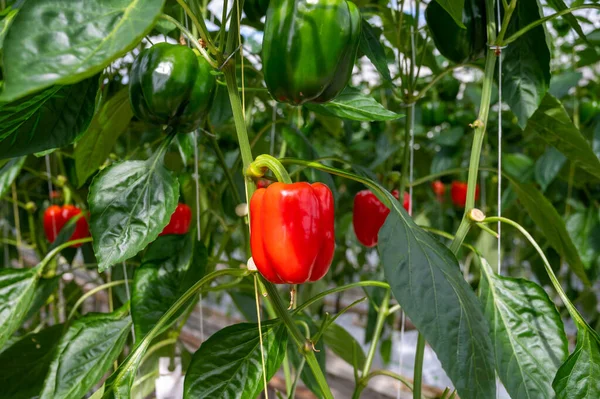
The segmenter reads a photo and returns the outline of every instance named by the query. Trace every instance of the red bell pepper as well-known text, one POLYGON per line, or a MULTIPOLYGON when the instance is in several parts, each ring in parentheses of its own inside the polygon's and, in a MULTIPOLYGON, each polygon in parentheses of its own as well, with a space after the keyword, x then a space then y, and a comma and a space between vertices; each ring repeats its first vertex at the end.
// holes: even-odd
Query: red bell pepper
MULTIPOLYGON (((357 193, 354 199, 353 212, 353 225, 355 233, 359 241, 367 247, 372 247, 376 245, 378 241, 378 234, 386 219, 391 210, 385 205, 369 190, 364 190, 357 193)), ((403 198, 403 206, 405 210, 409 211, 410 202, 410 198, 409 194, 405 192, 403 198)), ((393 190, 392 195, 399 200, 399 194, 398 190, 393 190)))
MULTIPOLYGON (((456 207, 464 208, 466 203, 467 193, 468 187, 468 183, 465 182, 453 181, 451 187, 451 195, 452 201, 456 207)), ((479 185, 476 185, 475 200, 479 199, 479 185)))
POLYGON ((171 234, 178 234, 180 235, 188 233, 190 226, 192 214, 189 206, 180 202, 172 215, 170 220, 168 224, 159 235, 159 236, 171 234))
POLYGON ((310 184, 305 182, 289 184, 274 182, 266 188, 259 188, 253 195, 250 202, 251 244, 252 257, 259 272, 269 281, 276 284, 296 284, 319 280, 327 273, 333 258, 335 246, 334 223, 334 205, 333 196, 329 188, 321 183, 310 184))
POLYGON ((437 198, 441 200, 445 193, 445 186, 443 182, 439 180, 435 180, 437 181, 432 182, 432 189, 437 198))
MULTIPOLYGON (((45 210, 43 219, 44 231, 49 242, 53 243, 61 230, 70 219, 82 213, 81 209, 72 205, 63 205, 65 206, 52 205, 45 210)), ((90 236, 88 224, 85 214, 79 218, 75 223, 75 229, 69 240, 70 241, 90 236)), ((77 244, 70 247, 79 247, 83 244, 77 244)))

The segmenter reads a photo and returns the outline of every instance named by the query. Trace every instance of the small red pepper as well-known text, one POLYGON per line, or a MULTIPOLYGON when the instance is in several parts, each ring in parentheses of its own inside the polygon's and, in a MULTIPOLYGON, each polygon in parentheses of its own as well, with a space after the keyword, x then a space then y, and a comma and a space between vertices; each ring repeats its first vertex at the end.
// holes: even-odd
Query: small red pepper
POLYGON ((259 179, 256 183, 258 189, 263 188, 264 188, 268 187, 271 183, 269 180, 265 179, 259 179))
MULTIPOLYGON (((378 234, 386 219, 391 210, 386 206, 369 190, 362 190, 355 195, 353 209, 353 225, 355 233, 359 241, 367 247, 372 247, 376 245, 378 241, 378 234)), ((403 198, 403 206, 405 210, 409 211, 410 202, 410 198, 409 194, 405 192, 403 198)), ((399 200, 399 194, 398 190, 393 190, 392 195, 399 200)))
MULTIPOLYGON (((451 195, 452 201, 455 206, 463 208, 465 207, 468 187, 468 183, 465 182, 453 181, 451 187, 451 195)), ((476 185, 475 200, 479 199, 479 185, 476 185)))
MULTIPOLYGON (((45 210, 43 220, 44 230, 47 238, 50 243, 53 243, 61 230, 70 219, 82 213, 81 209, 72 205, 63 205, 65 206, 52 205, 45 210)), ((90 236, 88 224, 85 214, 75 222, 75 229, 69 240, 70 241, 90 236)), ((70 247, 79 247, 83 244, 77 244, 70 247)))
POLYGON ((432 189, 434 193, 438 198, 442 198, 444 196, 445 192, 445 186, 443 182, 439 180, 435 180, 437 181, 432 182, 432 189))
POLYGON ((179 203, 174 211, 168 224, 159 235, 159 236, 171 234, 178 234, 180 235, 188 233, 190 226, 192 213, 190 208, 187 204, 179 203))
POLYGON ((319 280, 327 273, 333 258, 335 246, 334 223, 334 204, 332 192, 327 186, 321 183, 310 184, 305 182, 287 184, 276 182, 265 188, 258 189, 253 195, 250 202, 251 238, 252 257, 259 272, 269 281, 276 284, 296 284, 319 280))

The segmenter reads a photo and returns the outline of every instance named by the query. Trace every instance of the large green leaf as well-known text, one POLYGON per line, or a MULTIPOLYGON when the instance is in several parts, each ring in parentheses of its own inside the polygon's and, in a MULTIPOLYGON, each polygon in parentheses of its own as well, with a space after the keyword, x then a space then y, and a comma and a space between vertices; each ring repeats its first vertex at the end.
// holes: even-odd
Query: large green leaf
MULTIPOLYGON (((141 266, 135 270, 132 294, 132 312, 136 341, 141 340, 179 297, 205 275, 207 259, 206 249, 202 243, 198 242, 189 235, 169 235, 160 237, 150 245, 143 258, 141 266)), ((184 311, 185 307, 172 319, 172 323, 184 311)))
POLYGON ((4 104, 0 103, 0 158, 9 158, 62 147, 75 141, 87 128, 93 116, 95 109, 95 99, 98 86, 98 77, 94 76, 76 84, 67 86, 54 86, 43 91, 14 102, 4 104))
POLYGON ((579 326, 578 331, 576 348, 559 370, 553 383, 554 390, 558 399, 595 399, 600 397, 600 338, 596 332, 587 327, 579 326))
POLYGON ((4 39, 9 29, 14 18, 16 17, 18 10, 10 10, 0 21, 0 50, 2 49, 3 45, 4 39))
POLYGON ((55 276, 50 278, 41 278, 39 279, 34 293, 34 297, 27 313, 23 320, 27 320, 40 310, 41 307, 45 305, 48 299, 53 292, 57 289, 60 278, 59 276, 55 276))
POLYGON ((557 371, 568 355, 568 345, 562 321, 556 307, 542 287, 528 280, 500 276, 495 274, 486 260, 481 258, 482 277, 480 284, 480 297, 484 305, 484 312, 491 326, 492 340, 495 347, 496 368, 501 379, 512 399, 527 398, 549 398, 553 396, 552 382, 557 371))
POLYGON ((544 98, 539 108, 533 115, 527 124, 524 134, 531 134, 535 133, 551 145, 560 151, 573 162, 590 174, 600 179, 600 160, 594 152, 590 144, 572 122, 562 104, 555 98, 548 93, 544 98))
POLYGON ((39 397, 43 383, 63 331, 64 325, 55 325, 35 333, 31 333, 24 336, 0 354, 0 399, 29 399, 39 397))
POLYGON ((345 329, 341 326, 335 323, 331 323, 323 334, 323 339, 327 347, 331 349, 334 353, 351 365, 356 364, 361 369, 363 369, 366 357, 362 348, 353 336, 345 329))
POLYGON ((308 103, 304 105, 309 109, 313 111, 324 115, 359 121, 378 121, 395 120, 404 116, 397 114, 385 108, 371 97, 366 96, 356 89, 347 86, 342 93, 328 103, 321 104, 308 103))
POLYGON ((3 165, 0 169, 0 197, 4 196, 16 178, 24 164, 26 157, 20 157, 11 159, 3 165))
POLYGON ((487 321, 484 316, 481 304, 463 277, 457 260, 450 250, 418 226, 393 196, 387 192, 386 196, 392 204, 392 209, 379 234, 379 249, 386 279, 390 285, 394 296, 411 321, 424 336, 436 353, 444 369, 452 381, 461 399, 478 398, 492 398, 495 394, 494 354, 487 321))
POLYGON ((37 282, 39 277, 37 269, 0 269, 0 327, 0 349, 8 339, 20 326, 25 317, 34 298, 37 282))
POLYGON ((565 223, 552 204, 533 184, 520 184, 511 178, 511 185, 517 194, 521 204, 546 238, 551 246, 562 256, 563 256, 571 269, 586 285, 590 284, 580 257, 566 229, 565 223))
POLYGON ((434 0, 442 6, 454 20, 459 27, 464 28, 465 27, 462 21, 462 17, 464 5, 464 0, 434 0))
POLYGON ((5 38, 3 60, 5 85, 4 90, 0 95, 0 101, 8 102, 56 84, 72 84, 92 76, 101 71, 114 60, 136 46, 143 37, 149 33, 161 13, 164 0, 29 0, 23 6, 15 18, 5 38))
MULTIPOLYGON (((573 14, 569 13, 562 16, 576 32, 582 40, 584 40, 587 44, 591 46, 577 19, 573 14)), ((557 11, 562 11, 568 9, 568 7, 563 0, 548 0, 548 4, 557 11)))
POLYGON ((135 255, 156 239, 161 231, 168 223, 176 207, 179 194, 179 182, 162 164, 162 154, 158 153, 146 161, 127 161, 112 165, 96 176, 91 185, 88 200, 90 207, 90 229, 93 240, 94 250, 98 263, 100 273, 116 263, 126 260, 135 255))
MULTIPOLYGON (((503 52, 503 65, 502 78, 503 98, 517 117, 519 125, 524 128, 528 120, 538 107, 547 91, 550 83, 550 52, 546 37, 544 24, 530 30, 508 46, 503 52)), ((543 16, 538 0, 518 1, 507 30, 509 36, 529 24, 539 19, 543 16)))
POLYGON ((103 313, 89 314, 77 320, 70 326, 61 339, 49 369, 40 398, 44 399, 75 399, 82 398, 102 377, 111 367, 123 349, 132 323, 126 308, 121 308, 112 313, 103 313))
MULTIPOLYGON (((201 346, 194 355, 185 377, 184 386, 184 398, 226 398, 255 399, 264 388, 259 332, 257 324, 251 323, 243 323, 227 327, 214 334, 205 342, 201 346)), ((284 358, 287 344, 287 330, 281 323, 262 323, 262 338, 267 381, 271 379, 279 368, 284 358)))
POLYGON ((84 185, 86 181, 102 164, 106 160, 118 138, 126 129, 133 115, 129 101, 129 96, 127 88, 123 88, 107 101, 103 105, 99 111, 94 117, 87 131, 78 142, 74 152, 77 180, 79 186, 84 185))
POLYGON ((536 161, 535 168, 535 180, 541 187, 544 192, 558 175, 566 161, 566 157, 554 147, 550 146, 542 156, 536 161))
POLYGON ((391 194, 386 194, 392 205, 392 209, 379 233, 379 250, 386 278, 397 301, 410 319, 434 350, 462 399, 475 398, 491 398, 495 395, 494 354, 489 334, 488 324, 484 316, 481 304, 463 277, 455 257, 450 250, 418 226, 391 194))
POLYGON ((569 216, 566 222, 566 228, 575 246, 586 269, 597 270, 600 265, 600 214, 597 208, 593 207, 576 211, 569 216))
POLYGON ((377 70, 385 80, 390 82, 392 81, 387 62, 386 54, 377 34, 364 17, 361 23, 361 30, 360 49, 371 61, 377 70))

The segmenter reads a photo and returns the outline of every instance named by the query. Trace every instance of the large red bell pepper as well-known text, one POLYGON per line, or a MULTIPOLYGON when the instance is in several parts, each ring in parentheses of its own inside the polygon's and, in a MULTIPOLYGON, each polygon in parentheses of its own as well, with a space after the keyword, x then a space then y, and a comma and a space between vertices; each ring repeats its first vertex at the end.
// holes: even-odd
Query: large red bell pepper
MULTIPOLYGON (((464 182, 457 181, 453 181, 451 187, 451 198, 454 205, 461 208, 465 207, 467 195, 468 187, 468 183, 464 182)), ((476 185, 475 200, 479 200, 479 185, 476 185)))
MULTIPOLYGON (((378 241, 378 234, 386 219, 391 210, 385 205, 369 190, 364 190, 357 193, 354 199, 353 212, 353 224, 354 230, 359 242, 368 247, 372 247, 376 245, 378 241)), ((403 200, 403 206, 408 212, 410 204, 410 198, 408 193, 404 193, 403 200)), ((392 195, 399 200, 399 194, 398 190, 393 190, 392 195)))
POLYGON ((289 184, 278 182, 257 190, 253 195, 250 202, 251 244, 252 257, 259 272, 269 281, 276 284, 296 284, 319 280, 327 273, 333 258, 335 246, 334 223, 334 205, 333 196, 329 188, 321 183, 310 184, 305 182, 289 184))

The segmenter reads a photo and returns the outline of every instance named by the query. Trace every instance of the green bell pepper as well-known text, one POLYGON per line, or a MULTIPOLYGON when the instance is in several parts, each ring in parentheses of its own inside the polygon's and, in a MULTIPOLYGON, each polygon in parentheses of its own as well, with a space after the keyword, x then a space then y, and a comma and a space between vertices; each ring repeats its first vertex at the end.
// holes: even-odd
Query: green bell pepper
POLYGON ((216 79, 211 73, 211 67, 205 59, 197 55, 192 49, 185 46, 159 43, 141 52, 135 60, 131 69, 129 87, 130 102, 134 113, 140 120, 157 125, 168 125, 175 128, 181 132, 188 132, 198 128, 202 120, 209 111, 216 86, 216 79))
POLYGON ((462 21, 466 28, 459 27, 450 15, 442 7, 437 1, 431 1, 426 9, 425 14, 427 24, 436 47, 443 56, 456 63, 462 63, 475 60, 484 56, 487 40, 485 8, 485 0, 465 0, 462 16, 462 21))
POLYGON ((297 105, 307 102, 323 103, 329 101, 338 95, 345 87, 350 79, 355 60, 360 39, 360 29, 361 17, 358 8, 351 2, 344 0, 272 0, 267 11, 262 53, 264 77, 268 90, 275 100, 297 105))

